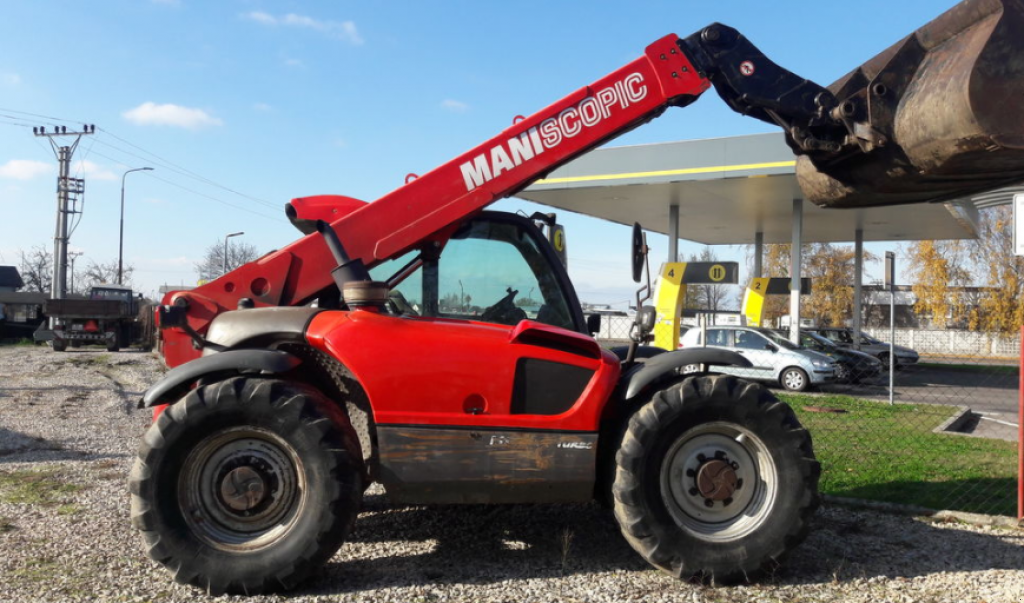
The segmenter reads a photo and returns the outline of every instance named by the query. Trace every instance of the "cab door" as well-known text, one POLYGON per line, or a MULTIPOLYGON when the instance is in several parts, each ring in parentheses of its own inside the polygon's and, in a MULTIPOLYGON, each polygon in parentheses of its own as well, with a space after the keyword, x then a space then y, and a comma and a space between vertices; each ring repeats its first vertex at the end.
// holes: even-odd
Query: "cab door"
MULTIPOLYGON (((582 313, 562 267, 537 229, 523 217, 487 213, 457 230, 438 255, 424 254, 395 262, 392 292, 402 313, 390 315, 360 311, 332 313, 334 325, 318 315, 310 329, 324 332, 323 345, 355 375, 370 399, 377 428, 382 480, 395 499, 410 502, 530 502, 586 500, 592 496, 600 416, 618 381, 619 360, 586 334, 582 313)), ((378 268, 373 277, 385 279, 389 266, 378 268)))

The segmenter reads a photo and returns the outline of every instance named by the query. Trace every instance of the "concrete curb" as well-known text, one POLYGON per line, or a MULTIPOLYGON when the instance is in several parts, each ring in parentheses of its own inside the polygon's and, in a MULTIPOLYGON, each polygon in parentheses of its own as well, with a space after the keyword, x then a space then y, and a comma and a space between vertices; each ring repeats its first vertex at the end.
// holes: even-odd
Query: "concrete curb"
POLYGON ((971 419, 971 407, 964 405, 959 405, 951 408, 956 408, 957 412, 944 422, 932 430, 935 433, 957 433, 960 427, 971 419))
POLYGON ((934 510, 918 506, 843 497, 823 494, 822 499, 826 503, 849 508, 878 511, 899 515, 923 517, 933 521, 947 521, 958 522, 978 526, 990 526, 1020 530, 1024 530, 1024 525, 1013 517, 980 514, 946 510, 934 510))

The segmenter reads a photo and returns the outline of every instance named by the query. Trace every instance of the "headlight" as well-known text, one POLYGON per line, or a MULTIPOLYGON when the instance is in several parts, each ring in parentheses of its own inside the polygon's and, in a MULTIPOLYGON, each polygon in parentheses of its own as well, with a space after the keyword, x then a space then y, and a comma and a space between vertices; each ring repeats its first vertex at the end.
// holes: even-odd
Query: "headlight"
POLYGON ((834 366, 834 363, 829 361, 819 360, 812 360, 812 365, 817 368, 828 368, 834 366))

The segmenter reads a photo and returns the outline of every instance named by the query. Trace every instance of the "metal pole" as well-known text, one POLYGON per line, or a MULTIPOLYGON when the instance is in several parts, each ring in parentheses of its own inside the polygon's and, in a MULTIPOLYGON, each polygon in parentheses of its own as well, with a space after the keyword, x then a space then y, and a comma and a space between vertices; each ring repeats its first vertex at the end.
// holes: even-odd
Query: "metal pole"
POLYGON ((674 204, 669 206, 669 245, 668 262, 676 262, 680 261, 678 254, 679 226, 679 206, 674 204))
POLYGON ((890 342, 889 365, 889 401, 890 405, 894 405, 894 389, 895 357, 894 350, 895 328, 895 283, 890 287, 890 342))
MULTIPOLYGON (((855 258, 854 291, 852 327, 855 332, 859 333, 862 328, 862 298, 863 262, 863 230, 858 228, 855 232, 855 258)), ((854 349, 860 350, 859 335, 854 343, 854 349)))
POLYGON ((763 259, 764 237, 764 232, 755 232, 754 250, 753 277, 758 278, 763 277, 763 259))
POLYGON ((1024 416, 1024 326, 1021 327, 1018 395, 1018 525, 1024 517, 1024 424, 1021 420, 1024 416))
POLYGON ((799 329, 800 324, 801 301, 800 297, 801 291, 802 238, 803 218, 803 199, 793 199, 792 224, 790 303, 790 325, 789 334, 790 341, 796 345, 800 344, 799 329))
POLYGON ((54 247, 53 270, 51 288, 51 298, 56 299, 62 299, 66 297, 66 257, 68 236, 67 232, 68 226, 67 214, 68 196, 67 181, 71 154, 70 147, 64 146, 58 148, 59 171, 57 189, 57 217, 54 247))
POLYGON ((139 171, 150 171, 155 168, 150 167, 136 168, 130 169, 123 173, 122 178, 120 205, 120 218, 119 241, 118 270, 118 285, 123 285, 123 245, 124 221, 125 178, 129 173, 139 171))
POLYGON ((244 235, 244 232, 240 232, 232 233, 226 235, 225 238, 224 254, 223 263, 223 270, 222 275, 227 274, 228 270, 229 261, 228 260, 228 253, 229 251, 228 240, 232 237, 244 235))

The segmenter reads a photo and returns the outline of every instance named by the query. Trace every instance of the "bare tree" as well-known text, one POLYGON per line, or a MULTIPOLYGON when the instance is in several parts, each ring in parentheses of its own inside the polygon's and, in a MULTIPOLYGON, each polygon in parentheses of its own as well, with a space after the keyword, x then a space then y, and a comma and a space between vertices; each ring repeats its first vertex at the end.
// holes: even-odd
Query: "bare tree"
POLYGON ((23 290, 30 292, 50 293, 52 284, 52 271, 53 257, 51 252, 44 246, 34 246, 27 253, 23 250, 19 250, 20 258, 19 269, 24 285, 23 290))
MULTIPOLYGON (((730 289, 733 285, 725 284, 704 284, 700 285, 687 285, 686 308, 707 311, 713 314, 725 309, 731 297, 730 289)), ((692 254, 686 262, 716 262, 720 259, 711 247, 707 246, 698 254, 692 254)))
MULTIPOLYGON (((215 279, 224 274, 225 260, 224 254, 225 246, 223 240, 208 247, 201 262, 195 264, 195 268, 199 275, 200 281, 207 281, 215 279)), ((243 241, 233 241, 228 247, 227 267, 228 271, 259 258, 260 255, 255 246, 243 241)))
MULTIPOLYGON (((85 290, 93 286, 109 284, 116 284, 118 281, 118 261, 115 259, 105 263, 99 263, 94 261, 90 261, 83 272, 81 279, 83 285, 80 290, 85 290)), ((131 286, 134 267, 129 264, 124 264, 122 272, 122 284, 126 286, 131 286)))

